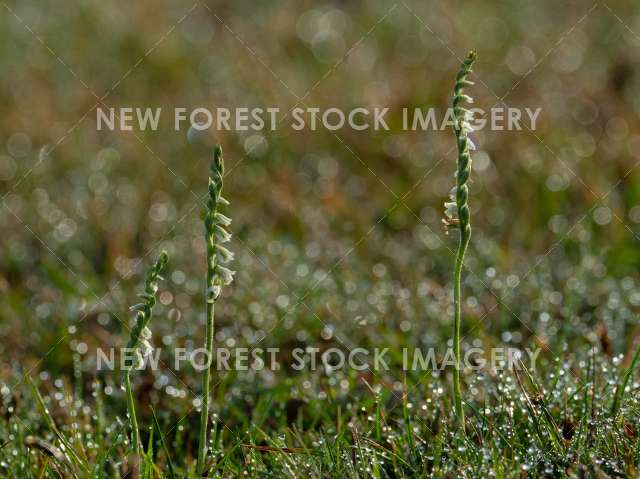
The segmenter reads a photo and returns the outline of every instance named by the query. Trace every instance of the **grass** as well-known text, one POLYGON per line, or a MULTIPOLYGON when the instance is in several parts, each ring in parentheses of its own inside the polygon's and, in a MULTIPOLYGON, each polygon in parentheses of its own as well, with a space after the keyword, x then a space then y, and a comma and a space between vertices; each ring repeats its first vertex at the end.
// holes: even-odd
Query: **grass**
MULTIPOLYGON (((464 475, 471 477, 570 476, 632 476, 637 473, 638 441, 635 429, 638 423, 637 398, 626 396, 623 428, 611 422, 608 410, 611 388, 608 384, 617 378, 600 356, 594 367, 594 375, 601 377, 597 384, 581 383, 588 377, 574 377, 568 365, 560 364, 557 369, 559 376, 546 381, 542 377, 514 375, 508 371, 481 375, 485 393, 464 398, 469 413, 466 437, 459 436, 456 415, 451 412, 449 399, 438 390, 448 385, 446 379, 436 379, 409 394, 405 404, 398 404, 392 391, 383 388, 377 396, 358 393, 356 380, 349 395, 340 394, 340 386, 324 388, 332 397, 323 400, 307 392, 302 411, 295 420, 286 409, 291 407, 289 385, 261 390, 231 379, 220 387, 226 391, 239 388, 237 400, 223 408, 225 425, 215 435, 211 474, 226 477, 302 476, 315 477, 409 477, 464 475), (252 395, 251 409, 240 408, 240 396, 252 395)), ((47 424, 46 442, 57 443, 67 456, 62 460, 33 448, 33 454, 12 455, 12 450, 22 450, 21 443, 28 444, 25 426, 13 419, 14 442, 4 449, 3 463, 18 477, 28 471, 44 471, 45 476, 56 477, 54 466, 83 478, 88 468, 97 477, 114 477, 127 472, 127 446, 118 445, 113 436, 123 426, 114 421, 104 435, 96 436, 95 419, 81 410, 89 404, 77 400, 79 434, 73 438, 70 433, 72 424, 56 425, 48 409, 56 403, 53 397, 41 398, 40 413, 47 424), (101 458, 100 443, 115 446, 101 458)), ((186 428, 172 428, 175 419, 162 414, 155 423, 155 433, 147 435, 149 446, 144 454, 153 463, 144 477, 194 477, 187 446, 196 437, 186 428)), ((37 418, 34 414, 29 426, 37 429, 37 418)))
POLYGON ((627 388, 634 372, 636 372, 640 363, 640 345, 638 345, 626 369, 623 374, 622 380, 616 387, 614 398, 611 408, 611 417, 616 418, 620 411, 621 405, 627 391, 627 388))

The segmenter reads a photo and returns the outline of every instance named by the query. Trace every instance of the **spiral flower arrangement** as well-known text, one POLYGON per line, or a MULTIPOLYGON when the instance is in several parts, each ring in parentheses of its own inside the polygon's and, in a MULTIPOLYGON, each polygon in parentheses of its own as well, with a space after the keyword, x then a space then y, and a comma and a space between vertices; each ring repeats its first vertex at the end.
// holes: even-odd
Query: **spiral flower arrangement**
POLYGON ((460 346, 461 312, 461 277, 464 258, 469 242, 471 234, 470 213, 468 203, 468 183, 471 171, 471 158, 470 151, 476 148, 467 135, 473 130, 469 122, 473 120, 473 113, 461 104, 473 104, 473 99, 464 93, 464 88, 474 84, 467 79, 472 67, 477 55, 473 50, 463 62, 456 78, 452 107, 455 119, 454 130, 457 146, 456 185, 450 193, 450 202, 445 202, 445 225, 450 226, 457 225, 460 234, 454 269, 454 304, 455 308, 453 340, 454 353, 456 362, 453 382, 455 411, 460 429, 464 432, 465 422, 460 383, 461 355, 460 346))
POLYGON ((140 455, 140 438, 130 377, 131 368, 143 363, 144 357, 152 351, 151 341, 151 331, 148 327, 156 301, 156 295, 158 288, 158 282, 163 279, 161 275, 165 268, 168 261, 168 254, 163 250, 160 255, 147 274, 145 280, 144 291, 139 294, 143 301, 131 307, 131 310, 136 311, 135 324, 131 331, 126 350, 135 352, 137 360, 137 365, 129 358, 125 358, 124 364, 127 368, 124 374, 125 391, 127 396, 127 405, 132 428, 132 444, 135 454, 140 455))
POLYGON ((224 173, 224 166, 221 147, 217 144, 214 150, 214 157, 211 167, 208 187, 209 197, 207 203, 207 209, 204 222, 207 251, 206 300, 206 315, 207 319, 205 347, 209 364, 204 370, 202 384, 202 403, 197 471, 200 476, 204 468, 207 449, 210 385, 210 363, 212 355, 214 328, 214 307, 220 295, 223 286, 230 285, 236 272, 222 265, 233 260, 234 254, 222 245, 231 240, 231 235, 226 229, 231 223, 231 219, 218 211, 219 205, 229 205, 228 201, 221 195, 223 187, 224 173))

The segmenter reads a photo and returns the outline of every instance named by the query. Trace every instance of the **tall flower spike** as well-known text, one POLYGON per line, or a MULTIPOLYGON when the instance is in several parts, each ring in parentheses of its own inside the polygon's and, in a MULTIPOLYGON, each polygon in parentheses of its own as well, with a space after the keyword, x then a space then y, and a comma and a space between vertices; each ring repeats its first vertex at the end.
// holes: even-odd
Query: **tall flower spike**
POLYGON ((474 85, 466 78, 471 72, 471 68, 476 58, 476 53, 472 50, 464 61, 456 78, 456 83, 454 88, 453 109, 455 120, 454 132, 456 137, 458 154, 457 163, 455 197, 461 240, 468 242, 471 233, 470 216, 468 205, 468 188, 467 184, 471 171, 471 161, 470 151, 476 148, 468 137, 468 133, 473 130, 469 122, 472 118, 472 112, 460 105, 464 103, 472 103, 474 99, 463 93, 464 87, 474 85))
POLYGON ((207 286, 206 299, 207 303, 214 303, 219 297, 222 286, 230 284, 236 272, 220 265, 232 261, 234 254, 222 245, 230 240, 232 236, 226 229, 231 223, 231 219, 218 211, 219 205, 229 205, 228 201, 221 196, 224 179, 224 166, 221 147, 217 145, 214 150, 214 157, 211 167, 208 188, 209 193, 205 223, 208 268, 207 273, 207 286))
MULTIPOLYGON (((168 261, 168 254, 163 250, 160 255, 152 267, 147 273, 145 280, 144 291, 138 295, 144 300, 129 309, 136 311, 135 320, 135 324, 131 331, 129 340, 127 344, 127 349, 132 350, 139 349, 141 345, 146 346, 146 343, 150 340, 151 332, 147 326, 151 318, 153 308, 156 302, 156 293, 158 289, 158 282, 163 279, 161 275, 168 261)), ((129 368, 133 365, 125 363, 129 368)))
MULTIPOLYGON (((130 337, 127 346, 127 350, 135 352, 138 364, 143 363, 144 357, 153 349, 150 342, 151 336, 151 331, 148 327, 156 301, 156 295, 158 288, 158 282, 162 279, 161 275, 168 261, 168 254, 163 250, 159 257, 147 274, 145 281, 144 292, 139 295, 144 301, 135 305, 129 309, 136 311, 135 324, 131 331, 130 337)), ((132 366, 134 366, 133 360, 128 355, 125 359, 124 384, 127 400, 127 407, 131 424, 132 434, 131 442, 135 455, 140 456, 140 437, 130 376, 132 366)))
POLYGON ((224 178, 224 167, 221 146, 215 145, 208 186, 209 195, 205 220, 205 234, 207 249, 206 304, 207 320, 205 346, 209 360, 209 367, 204 369, 202 383, 202 407, 201 412, 199 446, 197 464, 197 474, 202 474, 206 460, 208 433, 208 423, 210 388, 210 358, 212 357, 214 330, 214 306, 220 295, 223 286, 229 285, 233 281, 234 271, 222 265, 233 260, 234 254, 221 244, 230 241, 231 235, 226 229, 231 223, 231 219, 218 211, 219 205, 229 205, 228 201, 221 196, 224 178))
POLYGON ((471 234, 470 215, 468 203, 468 182, 471 171, 471 161, 470 150, 476 149, 467 134, 473 130, 469 122, 473 119, 472 112, 461 105, 465 103, 472 103, 473 99, 462 91, 466 87, 474 84, 466 78, 472 72, 471 68, 476 58, 476 54, 473 50, 463 62, 457 75, 454 88, 453 109, 455 120, 454 132, 457 145, 456 185, 451 192, 451 201, 445 204, 447 218, 444 224, 458 226, 460 234, 454 269, 454 303, 455 309, 453 338, 454 336, 454 354, 456 361, 453 384, 454 392, 454 406, 460 429, 464 434, 465 422, 460 381, 461 358, 460 343, 461 321, 461 277, 464 258, 469 242, 471 234))

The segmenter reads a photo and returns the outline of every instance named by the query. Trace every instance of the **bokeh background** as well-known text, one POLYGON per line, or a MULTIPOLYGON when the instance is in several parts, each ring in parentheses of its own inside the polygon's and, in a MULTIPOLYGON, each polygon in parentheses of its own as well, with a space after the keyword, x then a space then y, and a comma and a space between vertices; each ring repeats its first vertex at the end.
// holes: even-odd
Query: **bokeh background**
MULTIPOLYGON (((233 1, 58 2, 23 0, 0 4, 0 218, 2 245, 0 260, 0 348, 3 384, 11 385, 29 371, 46 383, 58 379, 88 391, 93 378, 105 382, 107 394, 118 394, 115 376, 95 370, 95 349, 121 345, 128 338, 129 304, 133 304, 145 270, 163 247, 172 256, 152 326, 155 346, 164 346, 163 359, 170 364, 171 346, 200 347, 204 332, 203 280, 205 269, 202 216, 212 144, 222 143, 227 165, 225 195, 231 202, 237 277, 216 308, 217 344, 290 348, 307 345, 326 347, 441 345, 449 338, 452 318, 451 273, 457 234, 446 232, 441 221, 456 162, 451 131, 404 132, 400 127, 400 108, 447 108, 459 62, 472 47, 479 52, 471 94, 480 108, 499 106, 542 108, 535 131, 483 131, 476 136, 471 203, 474 231, 465 274, 465 345, 544 345, 546 356, 583 350, 598 342, 613 355, 626 353, 638 328, 640 247, 640 5, 631 1, 426 1, 233 1), (275 131, 186 133, 167 121, 175 107, 279 107, 282 113, 303 105, 321 107, 389 106, 391 131, 293 131, 285 125, 275 131), (162 107, 165 112, 158 131, 96 131, 96 107, 162 107)), ((140 395, 184 411, 193 401, 199 378, 190 371, 160 371, 141 374, 140 395)), ((218 375, 234 386, 217 390, 220 398, 254 401, 241 384, 253 392, 287 380, 295 394, 313 393, 316 384, 310 375, 286 370, 275 374, 218 375)))

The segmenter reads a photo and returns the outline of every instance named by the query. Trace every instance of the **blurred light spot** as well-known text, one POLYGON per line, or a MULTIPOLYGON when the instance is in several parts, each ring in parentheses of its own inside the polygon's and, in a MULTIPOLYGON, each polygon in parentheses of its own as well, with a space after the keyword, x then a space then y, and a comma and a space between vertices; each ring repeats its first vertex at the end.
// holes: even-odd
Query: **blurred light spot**
POLYGON ((323 15, 319 10, 309 10, 300 15, 296 24, 296 31, 300 39, 307 43, 311 43, 313 36, 317 30, 319 24, 323 15))
POLYGON ((0 180, 5 181, 11 180, 15 176, 17 169, 16 162, 12 157, 5 155, 0 155, 0 180))
POLYGON ((588 157, 594 154, 596 150, 596 143, 593 137, 585 132, 578 135, 574 140, 574 150, 578 156, 584 157, 588 157))
POLYGON ((107 189, 109 183, 107 177, 100 173, 95 173, 89 176, 88 185, 91 191, 99 195, 104 193, 107 189))
POLYGON ((640 223, 640 205, 635 205, 630 209, 629 214, 629 218, 635 223, 640 223))
POLYGON ((173 299, 173 295, 168 291, 163 291, 160 295, 159 297, 160 301, 163 305, 168 305, 172 303, 173 299))
POLYGON ((520 281, 520 280, 517 275, 513 274, 512 274, 508 276, 506 281, 508 286, 512 288, 513 288, 517 287, 520 281))
POLYGON ((399 326, 401 331, 404 332, 409 332, 412 328, 412 326, 410 322, 406 320, 402 320, 404 321, 401 321, 399 326))
POLYGON ((475 171, 481 172, 486 170, 491 165, 491 160, 488 154, 484 151, 481 150, 476 152, 473 156, 472 166, 475 171))
POLYGON ((264 155, 268 150, 269 145, 266 139, 263 135, 259 134, 254 134, 247 137, 243 144, 244 148, 246 154, 253 157, 259 157, 264 155))
POLYGON ((518 75, 525 75, 534 66, 536 59, 534 52, 526 46, 513 46, 508 52, 506 58, 506 63, 511 72, 518 75))
POLYGON ((395 158, 399 158, 405 156, 407 149, 405 138, 401 135, 395 134, 397 135, 391 135, 386 138, 383 143, 383 149, 385 153, 391 157, 395 158))
POLYGON ((288 307, 289 305, 289 297, 286 295, 279 295, 276 299, 276 304, 279 308, 283 309, 288 307))
POLYGON ((607 206, 603 206, 596 208, 593 214, 593 218, 596 223, 600 225, 605 225, 610 223, 612 216, 611 211, 607 206))
POLYGON ((572 112, 573 118, 581 124, 586 126, 592 124, 598 118, 599 112, 598 107, 593 101, 586 99, 580 99, 578 103, 574 107, 572 112))
POLYGON ((207 129, 203 127, 204 123, 195 122, 195 123, 190 125, 187 131, 187 139, 188 143, 192 145, 205 144, 207 136, 207 129))
POLYGON ((64 218, 58 225, 54 231, 54 237, 60 242, 64 242, 70 239, 77 231, 77 227, 75 221, 69 218, 64 218))
POLYGON ((562 215, 553 215, 549 220, 549 227, 552 232, 556 234, 561 234, 565 232, 568 227, 568 220, 562 215))
POLYGON ((569 183, 563 176, 556 174, 552 174, 547 178, 546 182, 546 186, 550 191, 557 192, 566 189, 569 183))
POLYGON ((570 37, 560 44, 554 53, 552 60, 552 64, 555 70, 567 73, 573 72, 579 69, 583 61, 583 57, 585 50, 584 46, 580 43, 580 39, 570 37))
POLYGON ((311 44, 313 54, 318 60, 324 63, 333 64, 341 59, 345 52, 345 41, 340 33, 332 29, 325 29, 316 33, 313 38, 311 44))
POLYGON ((325 340, 330 340, 333 336, 333 328, 330 326, 326 326, 322 329, 321 333, 321 337, 325 340))
POLYGON ((325 156, 318 161, 317 169, 319 174, 324 178, 328 179, 332 179, 336 177, 339 170, 339 166, 337 161, 333 157, 325 156))
POLYGON ((613 117, 607 122, 606 127, 606 132, 610 139, 615 141, 619 141, 625 139, 628 134, 629 130, 628 125, 625 119, 620 117, 613 117))
POLYGON ((98 153, 97 156, 103 164, 115 163, 120 159, 120 155, 119 151, 111 147, 101 149, 98 153))
POLYGON ((372 269, 374 274, 376 277, 381 278, 385 276, 387 272, 387 268, 384 264, 380 263, 378 263, 374 265, 372 269))
POLYGON ((371 71, 375 65, 377 57, 376 49, 365 43, 362 43, 352 50, 347 58, 346 62, 350 69, 355 70, 361 73, 365 73, 371 71))
POLYGON ((30 153, 31 149, 31 140, 26 134, 22 133, 16 133, 11 135, 7 141, 7 151, 15 158, 22 158, 26 156, 30 153))

